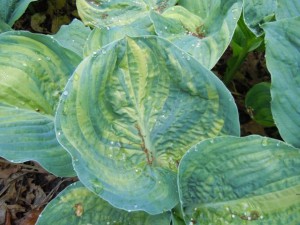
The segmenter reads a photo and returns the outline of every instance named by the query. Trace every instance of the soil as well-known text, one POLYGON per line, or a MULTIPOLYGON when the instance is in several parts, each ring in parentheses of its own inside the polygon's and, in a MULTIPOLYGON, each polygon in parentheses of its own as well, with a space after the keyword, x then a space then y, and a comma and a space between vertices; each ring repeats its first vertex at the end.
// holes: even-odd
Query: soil
MULTIPOLYGON (((56 177, 46 171, 39 165, 35 162, 28 162, 16 164, 9 162, 4 159, 0 158, 0 225, 34 225, 40 213, 47 203, 52 199, 67 186, 77 180, 77 178, 64 178, 56 177)), ((281 139, 276 127, 266 128, 253 121, 248 113, 244 103, 245 96, 250 87, 257 83, 264 81, 270 81, 270 75, 266 67, 264 52, 255 51, 250 53, 237 73, 234 80, 230 83, 229 88, 233 95, 237 104, 240 118, 241 128, 241 136, 256 134, 281 139)), ((24 14, 15 24, 13 28, 17 30, 27 30, 34 32, 49 34, 55 33, 62 24, 67 24, 71 22, 73 18, 78 18, 75 4, 75 0, 69 1, 62 1, 58 4, 59 1, 51 0, 41 0, 36 2, 32 2, 24 14)), ((226 63, 233 53, 229 47, 217 64, 212 70, 221 80, 226 68, 226 63)))

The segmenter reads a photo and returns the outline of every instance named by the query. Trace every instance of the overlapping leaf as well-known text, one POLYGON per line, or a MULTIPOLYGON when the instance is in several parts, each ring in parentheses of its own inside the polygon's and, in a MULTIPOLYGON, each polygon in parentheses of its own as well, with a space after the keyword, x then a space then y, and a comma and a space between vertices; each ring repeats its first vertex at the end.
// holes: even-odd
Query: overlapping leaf
POLYGON ((130 225, 170 225, 170 213, 167 212, 159 215, 152 216, 143 212, 129 212, 114 208, 106 202, 101 199, 82 185, 79 181, 76 183, 71 185, 58 195, 55 199, 51 201, 43 211, 38 220, 36 225, 48 225, 56 224, 58 220, 60 225, 70 225, 103 224, 107 225, 111 224, 130 225))
POLYGON ((298 29, 300 25, 300 17, 296 17, 294 18, 288 19, 266 24, 263 27, 266 33, 265 40, 266 38, 266 58, 268 70, 270 71, 272 79, 271 93, 272 99, 271 106, 273 117, 281 135, 285 141, 294 145, 295 146, 300 147, 300 103, 299 99, 300 91, 300 77, 299 70, 300 66, 299 62, 300 54, 300 43, 299 39, 300 35, 300 30, 298 29))
POLYGON ((77 0, 76 2, 79 14, 81 18, 86 25, 99 27, 110 27, 127 25, 144 17, 148 15, 150 10, 155 10, 159 12, 163 12, 167 8, 176 4, 177 0, 138 0, 134 1, 130 0, 123 1, 125 0, 104 1, 96 0, 92 1, 88 0, 77 0))
POLYGON ((114 41, 124 38, 126 35, 131 36, 135 36, 150 35, 155 34, 155 33, 152 27, 152 23, 148 15, 145 17, 140 19, 134 22, 129 25, 118 26, 112 27, 106 28, 108 27, 97 28, 93 29, 93 30, 89 36, 88 39, 85 44, 84 51, 84 55, 86 56, 96 51, 102 47, 114 41))
POLYGON ((292 147, 278 140, 257 136, 251 136, 240 138, 227 136, 203 141, 191 148, 182 159, 179 168, 178 182, 179 186, 179 193, 186 224, 200 224, 204 225, 209 224, 253 224, 257 225, 270 224, 297 224, 300 220, 300 198, 298 197, 300 190, 300 177, 299 173, 300 165, 300 150, 292 147))
POLYGON ((0 20, 1 20, 12 26, 17 19, 23 15, 21 14, 23 14, 30 3, 37 0, 0 0, 0 20))
POLYGON ((58 43, 49 37, 41 35, 17 31, 19 32, 5 32, 0 35, 0 103, 0 122, 1 126, 0 131, 0 155, 9 160, 17 162, 22 162, 28 160, 36 160, 49 171, 59 176, 74 176, 75 174, 72 167, 70 155, 60 146, 55 137, 53 117, 56 106, 58 102, 60 93, 78 62, 78 57, 64 49, 59 47, 58 43))
POLYGON ((58 32, 54 35, 53 36, 59 43, 62 47, 67 48, 77 54, 78 56, 83 57, 83 48, 88 37, 91 32, 91 30, 89 27, 85 27, 82 22, 76 19, 75 19, 68 25, 63 25, 58 32))
POLYGON ((178 202, 178 194, 176 188, 176 177, 177 165, 182 156, 188 148, 199 141, 209 137, 225 134, 239 135, 238 113, 232 97, 221 81, 194 59, 167 41, 155 36, 147 36, 133 38, 127 37, 119 41, 106 46, 83 61, 74 73, 66 88, 57 112, 57 132, 60 143, 65 146, 74 158, 75 168, 80 179, 87 187, 116 207, 128 210, 144 210, 152 214, 156 214, 174 207, 178 202))
POLYGON ((188 9, 179 6, 171 7, 161 14, 151 10, 151 17, 157 34, 169 40, 179 47, 193 56, 205 66, 210 69, 215 65, 228 46, 230 42, 240 16, 242 5, 241 1, 235 0, 227 1, 219 1, 209 7, 205 7, 205 3, 208 5, 210 1, 193 2, 189 1, 180 1, 181 4, 188 9))

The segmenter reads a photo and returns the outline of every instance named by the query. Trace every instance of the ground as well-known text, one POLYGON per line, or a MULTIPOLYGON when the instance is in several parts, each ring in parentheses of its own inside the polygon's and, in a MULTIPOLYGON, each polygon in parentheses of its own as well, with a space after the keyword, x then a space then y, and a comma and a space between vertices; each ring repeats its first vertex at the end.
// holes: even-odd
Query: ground
MULTIPOLYGON (((33 225, 44 206, 69 184, 76 181, 77 177, 71 178, 62 178, 56 177, 45 170, 35 162, 28 162, 17 164, 9 162, 4 159, 0 158, 0 225, 33 225)), ((275 138, 280 139, 280 136, 276 127, 264 128, 251 119, 245 107, 244 100, 246 94, 250 87, 257 83, 264 81, 270 81, 270 75, 266 68, 264 52, 255 51, 250 53, 241 67, 234 80, 229 87, 236 101, 239 111, 241 126, 241 132, 242 136, 253 134, 258 134, 275 138)), ((70 1, 40 0, 31 4, 24 15, 14 24, 14 29, 21 29, 48 34, 55 33, 62 24, 67 24, 74 18, 78 18, 74 0, 70 1)), ((222 75, 226 68, 226 63, 232 54, 230 46, 213 69, 213 72, 222 79, 222 75)))

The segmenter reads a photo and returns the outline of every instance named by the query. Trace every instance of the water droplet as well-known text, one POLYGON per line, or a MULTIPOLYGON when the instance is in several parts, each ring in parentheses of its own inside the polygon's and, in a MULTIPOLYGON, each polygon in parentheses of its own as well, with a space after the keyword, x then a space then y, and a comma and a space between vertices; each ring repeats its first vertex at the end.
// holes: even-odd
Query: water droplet
POLYGON ((108 26, 105 28, 108 30, 110 30, 110 27, 108 26))
POLYGON ((260 218, 261 219, 265 218, 261 215, 260 218))
POLYGON ((27 67, 27 64, 26 63, 22 63, 23 66, 27 67))
POLYGON ((276 145, 278 148, 280 146, 280 142, 279 141, 276 145))
POLYGON ((135 210, 137 207, 138 209, 138 205, 134 205, 135 210))
POLYGON ((63 94, 65 96, 67 96, 68 95, 68 91, 64 91, 63 94))
POLYGON ((265 137, 263 137, 261 142, 262 146, 267 146, 268 144, 268 139, 265 137))
POLYGON ((166 26, 163 28, 166 30, 169 28, 166 26))
POLYGON ((214 139, 211 139, 210 142, 212 145, 214 143, 214 139))
POLYGON ((250 215, 247 219, 250 221, 251 219, 250 215))
POLYGON ((47 62, 48 61, 51 61, 51 58, 50 57, 46 57, 47 62))
POLYGON ((40 61, 43 59, 39 58, 36 60, 40 61))
POLYGON ((93 186, 94 191, 98 194, 102 192, 103 190, 103 186, 99 180, 95 179, 90 181, 92 182, 91 183, 93 186))
POLYGON ((60 130, 57 134, 59 137, 61 134, 60 130))
POLYGON ((235 215, 233 214, 230 216, 233 218, 235 218, 235 215))

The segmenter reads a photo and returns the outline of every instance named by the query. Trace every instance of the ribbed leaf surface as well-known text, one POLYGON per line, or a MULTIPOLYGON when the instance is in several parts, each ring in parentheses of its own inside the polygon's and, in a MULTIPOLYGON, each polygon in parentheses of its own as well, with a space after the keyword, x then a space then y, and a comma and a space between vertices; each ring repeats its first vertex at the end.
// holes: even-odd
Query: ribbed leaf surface
POLYGON ((75 176, 71 163, 71 157, 58 143, 55 136, 53 118, 55 109, 59 99, 59 95, 78 61, 77 56, 59 47, 56 41, 43 35, 32 34, 28 32, 8 32, 0 34, 0 99, 1 103, 0 110, 0 155, 5 158, 12 161, 20 162, 32 159, 37 161, 44 167, 57 176, 75 176), (72 60, 69 56, 73 56, 72 60))
POLYGON ((135 38, 126 38, 105 47, 86 59, 80 64, 66 88, 57 113, 57 132, 60 143, 64 145, 75 159, 75 168, 81 181, 90 189, 115 206, 128 210, 144 210, 152 214, 156 214, 169 209, 176 205, 178 201, 178 194, 176 190, 176 177, 177 165, 182 156, 188 148, 199 141, 209 137, 225 134, 239 135, 239 129, 237 109, 232 97, 221 81, 192 58, 164 39, 153 36, 135 38))
POLYGON ((272 99, 271 104, 271 108, 274 120, 278 128, 281 135, 285 141, 294 145, 300 148, 300 102, 299 98, 300 94, 300 77, 299 70, 300 66, 299 62, 300 54, 300 43, 299 39, 300 35, 300 17, 296 17, 294 18, 288 19, 266 24, 263 27, 266 33, 265 40, 266 38, 266 58, 268 70, 270 71, 272 79, 271 92, 272 99))
POLYGON ((86 25, 99 27, 109 27, 127 25, 144 17, 148 15, 150 10, 155 10, 159 12, 163 12, 167 8, 176 4, 177 0, 134 0, 136 1, 128 0, 121 0, 105 1, 97 0, 93 1, 85 0, 78 0, 76 1, 78 12, 82 20, 86 25))
POLYGON ((225 1, 221 1, 208 7, 205 7, 205 2, 208 4, 208 1, 197 1, 179 1, 186 9, 180 6, 176 6, 168 9, 162 14, 152 11, 151 16, 157 34, 169 40, 180 48, 193 56, 205 66, 210 69, 215 65, 230 43, 240 15, 242 7, 242 2, 238 0, 225 1))
POLYGON ((251 136, 240 138, 227 136, 203 141, 191 148, 182 159, 179 168, 178 180, 180 199, 185 217, 186 224, 195 224, 199 225, 214 224, 234 224, 238 225, 245 224, 263 225, 268 224, 297 224, 300 220, 300 200, 299 196, 300 192, 300 150, 292 147, 278 140, 257 136, 251 136))
POLYGON ((290 1, 282 0, 277 0, 277 4, 276 19, 278 20, 286 18, 297 17, 295 16, 300 16, 300 1, 298 0, 288 0, 290 1))
POLYGON ((106 202, 101 199, 82 185, 79 181, 76 183, 72 184, 63 191, 53 200, 45 208, 37 221, 36 225, 50 225, 59 223, 59 225, 85 225, 89 224, 118 225, 170 225, 170 213, 165 213, 153 216, 143 212, 129 212, 114 208, 106 202))

